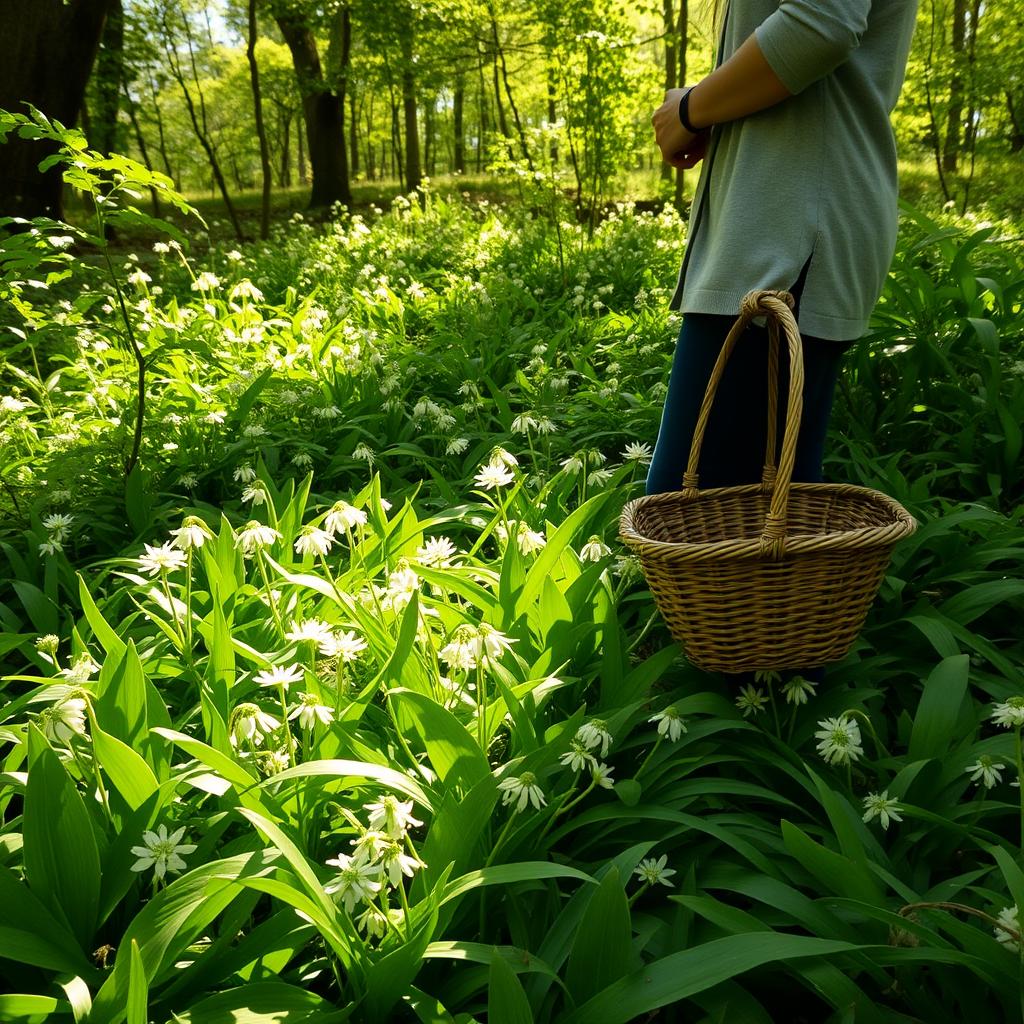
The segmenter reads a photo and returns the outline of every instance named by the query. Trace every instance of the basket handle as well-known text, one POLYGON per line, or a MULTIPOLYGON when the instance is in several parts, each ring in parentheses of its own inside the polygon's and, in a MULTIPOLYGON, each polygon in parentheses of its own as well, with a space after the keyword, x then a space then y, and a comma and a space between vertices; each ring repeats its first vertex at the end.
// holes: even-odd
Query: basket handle
POLYGON ((769 337, 768 423, 766 452, 761 484, 763 492, 772 496, 760 541, 760 554, 774 561, 784 557, 789 493, 801 418, 804 377, 801 338, 792 310, 794 299, 788 291, 756 290, 747 293, 741 303, 740 314, 726 338, 711 374, 701 407, 682 484, 683 499, 692 500, 697 497, 699 479, 697 470, 701 448, 712 405, 727 362, 740 336, 754 317, 767 316, 769 337), (789 395, 780 460, 776 468, 779 332, 780 325, 786 337, 790 359, 789 368, 789 395))

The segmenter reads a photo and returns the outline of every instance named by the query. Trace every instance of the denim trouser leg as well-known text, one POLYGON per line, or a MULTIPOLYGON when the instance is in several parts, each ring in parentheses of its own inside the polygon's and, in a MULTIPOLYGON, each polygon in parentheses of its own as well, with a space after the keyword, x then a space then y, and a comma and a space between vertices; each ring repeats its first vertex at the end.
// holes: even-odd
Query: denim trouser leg
MULTIPOLYGON (((723 374, 710 415, 698 466, 701 487, 729 486, 760 481, 767 438, 768 334, 765 328, 750 324, 738 341, 723 374)), ((678 490, 681 485, 703 396, 717 357, 735 317, 686 312, 677 342, 659 432, 646 483, 646 494, 678 490)), ((821 482, 823 450, 842 354, 854 343, 804 337, 802 346, 805 377, 802 414, 793 472, 793 482, 821 482)), ((780 450, 788 388, 789 359, 784 336, 780 340, 778 441, 776 451, 780 450)), ((821 671, 809 669, 802 674, 813 680, 821 671)))

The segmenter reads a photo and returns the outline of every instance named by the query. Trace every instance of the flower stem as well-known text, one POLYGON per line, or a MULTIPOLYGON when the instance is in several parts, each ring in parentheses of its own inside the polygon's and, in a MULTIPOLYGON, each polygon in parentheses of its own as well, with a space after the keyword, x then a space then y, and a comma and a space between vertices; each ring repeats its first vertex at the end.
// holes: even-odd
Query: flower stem
POLYGON ((659 734, 654 745, 647 754, 640 766, 633 776, 634 780, 638 779, 640 775, 662 742, 664 738, 663 736, 659 734))
POLYGON ((284 632, 283 624, 278 609, 274 600, 261 551, 257 547, 256 554, 256 560, 263 582, 268 603, 277 627, 281 637, 284 637, 284 632))

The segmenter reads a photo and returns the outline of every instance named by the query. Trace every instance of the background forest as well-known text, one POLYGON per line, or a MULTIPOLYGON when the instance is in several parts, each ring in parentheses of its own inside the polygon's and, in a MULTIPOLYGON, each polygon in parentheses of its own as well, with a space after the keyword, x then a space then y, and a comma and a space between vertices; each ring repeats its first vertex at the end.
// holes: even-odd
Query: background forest
POLYGON ((1024 1022, 1024 247, 1024 4, 922 0, 905 89, 894 119, 901 153, 901 223, 893 264, 867 333, 845 354, 826 451, 825 479, 879 490, 901 502, 918 526, 897 548, 857 641, 818 683, 761 669, 748 684, 696 668, 664 627, 639 563, 618 534, 622 506, 643 493, 681 317, 667 308, 686 242, 686 212, 695 178, 658 163, 650 120, 667 87, 695 81, 711 67, 712 31, 695 5, 587 0, 272 0, 0 0, 0 848, 0 1021, 4 1024, 928 1024, 1024 1022))

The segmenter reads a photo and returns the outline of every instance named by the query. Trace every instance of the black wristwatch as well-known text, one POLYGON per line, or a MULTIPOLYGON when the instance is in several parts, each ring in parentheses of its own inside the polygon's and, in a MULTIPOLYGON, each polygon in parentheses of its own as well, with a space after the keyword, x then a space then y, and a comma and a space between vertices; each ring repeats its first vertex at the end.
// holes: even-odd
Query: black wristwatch
POLYGON ((688 108, 689 104, 689 95, 696 86, 691 86, 684 91, 679 102, 678 113, 680 122, 685 129, 692 134, 697 135, 707 129, 699 129, 694 126, 690 120, 688 108))

